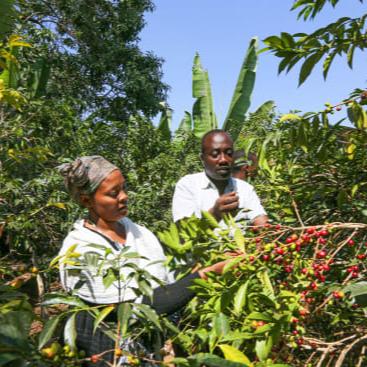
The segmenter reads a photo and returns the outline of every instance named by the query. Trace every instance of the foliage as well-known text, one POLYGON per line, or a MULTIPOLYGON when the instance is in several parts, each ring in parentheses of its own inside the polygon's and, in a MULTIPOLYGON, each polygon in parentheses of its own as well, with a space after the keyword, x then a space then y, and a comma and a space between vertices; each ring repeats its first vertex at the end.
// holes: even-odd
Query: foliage
POLYGON ((52 70, 48 94, 54 98, 68 97, 73 100, 80 115, 93 113, 102 118, 123 120, 136 113, 142 113, 153 117, 159 110, 159 102, 164 101, 167 88, 161 81, 161 60, 151 53, 143 53, 138 46, 138 35, 144 25, 144 13, 154 9, 151 0, 114 1, 102 0, 94 2, 65 0, 61 1, 47 1, 34 0, 15 2, 20 14, 17 20, 17 24, 22 34, 32 41, 36 48, 40 59, 45 59, 52 70))
MULTIPOLYGON (((264 50, 269 50, 276 56, 282 59, 279 64, 278 73, 284 71, 288 72, 298 63, 303 62, 299 75, 299 85, 301 85, 308 77, 317 63, 324 57, 323 66, 323 75, 326 80, 329 69, 336 55, 346 55, 349 68, 352 68, 353 64, 354 51, 357 49, 364 50, 367 46, 365 23, 367 13, 360 17, 353 19, 349 17, 342 17, 335 22, 319 29, 310 34, 300 33, 292 35, 286 32, 282 32, 280 36, 270 36, 263 41, 267 46, 264 50)), ((326 0, 321 1, 311 0, 299 0, 294 2, 293 9, 304 6, 298 15, 306 18, 314 18, 324 5, 326 0)), ((338 1, 329 0, 334 7, 338 1)))
POLYGON ((306 358, 311 365, 322 359, 336 366, 354 366, 359 358, 363 358, 363 349, 356 342, 363 341, 367 326, 364 313, 367 305, 364 261, 366 257, 366 224, 330 224, 319 226, 294 228, 278 225, 269 225, 261 231, 231 223, 231 219, 227 219, 228 228, 216 227, 215 219, 206 214, 203 220, 192 218, 187 220, 179 230, 172 225, 170 231, 163 232, 160 237, 179 261, 176 266, 180 269, 192 266, 192 262, 205 266, 227 258, 236 251, 242 255, 228 262, 221 277, 213 274, 206 280, 196 280, 194 286, 197 296, 186 308, 181 324, 183 329, 173 340, 189 353, 212 353, 237 362, 252 361, 248 365, 271 366, 275 363, 289 363, 293 366, 303 366, 306 358), (356 348, 351 351, 352 343, 356 348))

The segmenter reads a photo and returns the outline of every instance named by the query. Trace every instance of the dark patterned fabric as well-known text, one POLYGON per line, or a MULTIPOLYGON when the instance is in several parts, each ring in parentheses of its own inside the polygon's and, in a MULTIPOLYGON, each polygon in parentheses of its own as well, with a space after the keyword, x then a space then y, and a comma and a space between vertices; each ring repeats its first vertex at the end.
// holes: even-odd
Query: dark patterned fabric
MULTIPOLYGON (((86 356, 89 357, 107 350, 114 350, 115 346, 115 342, 103 332, 101 328, 97 328, 96 332, 93 335, 93 330, 94 318, 86 311, 82 311, 77 314, 76 319, 76 323, 77 337, 76 342, 78 350, 83 350, 86 352, 86 356)), ((96 363, 86 363, 85 366, 105 367, 108 364, 103 361, 96 363)), ((113 359, 113 352, 103 355, 103 359, 112 363, 113 359)))
MULTIPOLYGON (((103 359, 97 363, 86 363, 85 366, 104 367, 109 365, 104 361, 113 362, 113 351, 115 349, 115 341, 103 332, 102 327, 98 327, 95 333, 93 333, 94 323, 94 318, 86 311, 80 311, 76 317, 76 324, 77 336, 76 343, 79 350, 84 350, 87 357, 109 350, 113 350, 103 355, 103 359)), ((156 288, 153 293, 153 300, 152 304, 147 298, 143 302, 149 304, 159 314, 167 314, 173 316, 175 312, 184 306, 194 296, 194 292, 188 288, 192 283, 193 280, 199 278, 198 273, 193 273, 172 284, 156 288)), ((163 345, 157 334, 157 340, 152 340, 148 343, 142 340, 133 342, 126 340, 120 348, 135 355, 142 353, 154 358, 153 354, 150 351, 157 349, 157 344, 160 345, 158 349, 163 345)), ((105 321, 112 322, 117 322, 116 314, 111 313, 105 321)), ((126 366, 122 356, 119 366, 126 366)), ((146 367, 151 366, 148 362, 141 365, 146 367)))

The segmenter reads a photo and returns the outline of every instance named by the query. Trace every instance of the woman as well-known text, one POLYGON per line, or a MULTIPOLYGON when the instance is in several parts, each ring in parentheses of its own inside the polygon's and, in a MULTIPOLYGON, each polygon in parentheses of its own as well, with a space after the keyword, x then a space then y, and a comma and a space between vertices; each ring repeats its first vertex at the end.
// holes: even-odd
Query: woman
MULTIPOLYGON (((117 167, 100 156, 86 156, 77 159, 73 162, 59 167, 60 172, 63 176, 66 187, 73 199, 88 210, 87 218, 77 221, 73 229, 66 237, 59 255, 64 255, 72 246, 77 248, 72 250, 83 255, 88 249, 88 244, 95 244, 100 245, 100 249, 94 247, 94 251, 102 254, 101 249, 107 249, 116 256, 124 247, 128 246, 132 252, 136 252, 142 257, 137 260, 137 265, 147 271, 166 285, 161 287, 156 283, 152 284, 154 288, 152 302, 143 298, 142 302, 151 304, 158 314, 171 314, 186 304, 195 294, 188 288, 196 278, 206 279, 205 273, 209 271, 217 273, 221 273, 227 261, 220 262, 204 269, 195 272, 175 282, 163 264, 165 257, 162 249, 157 239, 148 229, 134 223, 126 217, 128 212, 128 198, 125 187, 125 178, 117 167)), ((134 291, 129 287, 122 292, 120 286, 115 282, 110 286, 106 288, 100 275, 84 272, 84 274, 76 273, 70 266, 60 261, 60 274, 63 287, 69 291, 73 291, 86 302, 93 305, 100 304, 112 304, 137 299, 134 291), (81 277, 85 282, 80 286, 81 277)), ((114 341, 106 336, 100 329, 93 333, 93 318, 86 312, 80 312, 77 316, 77 344, 79 348, 85 350, 88 356, 101 353, 106 350, 113 350, 115 346, 114 341)), ((112 361, 114 353, 104 354, 104 359, 112 361)), ((132 270, 126 269, 126 274, 132 270)))

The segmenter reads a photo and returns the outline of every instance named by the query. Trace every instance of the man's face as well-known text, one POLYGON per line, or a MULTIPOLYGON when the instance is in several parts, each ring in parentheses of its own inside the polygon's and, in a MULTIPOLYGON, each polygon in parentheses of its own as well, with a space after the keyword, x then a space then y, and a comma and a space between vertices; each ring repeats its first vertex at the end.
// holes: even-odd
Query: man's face
POLYGON ((203 143, 203 150, 202 159, 207 176, 214 180, 227 180, 231 175, 232 168, 233 162, 233 142, 231 138, 225 133, 220 133, 220 132, 208 136, 203 143))

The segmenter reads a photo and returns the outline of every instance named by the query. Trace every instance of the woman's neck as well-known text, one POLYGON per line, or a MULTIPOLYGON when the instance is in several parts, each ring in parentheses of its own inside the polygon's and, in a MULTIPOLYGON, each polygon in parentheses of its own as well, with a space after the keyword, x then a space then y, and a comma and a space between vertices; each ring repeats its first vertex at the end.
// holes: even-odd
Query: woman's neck
POLYGON ((105 235, 114 241, 121 243, 124 243, 126 239, 126 232, 124 226, 121 222, 117 221, 112 222, 108 222, 99 217, 94 216, 90 214, 86 221, 87 227, 93 228, 98 231, 105 235))

